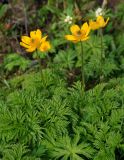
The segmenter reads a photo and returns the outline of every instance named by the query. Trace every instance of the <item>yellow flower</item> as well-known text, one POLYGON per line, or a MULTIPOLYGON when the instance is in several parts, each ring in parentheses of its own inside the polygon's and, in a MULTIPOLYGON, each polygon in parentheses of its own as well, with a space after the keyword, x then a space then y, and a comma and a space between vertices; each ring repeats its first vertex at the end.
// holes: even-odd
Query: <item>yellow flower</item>
POLYGON ((96 21, 89 20, 91 21, 89 21, 89 25, 92 30, 96 30, 100 28, 102 28, 106 26, 109 20, 109 19, 108 17, 106 21, 105 21, 103 16, 98 16, 96 20, 96 21))
POLYGON ((36 50, 37 49, 41 51, 42 51, 44 50, 40 48, 43 48, 41 46, 45 43, 47 49, 44 51, 48 51, 46 50, 50 49, 50 45, 48 41, 46 41, 47 36, 43 37, 42 36, 42 32, 38 29, 35 31, 31 31, 30 33, 30 37, 26 36, 22 36, 21 39, 22 42, 20 42, 20 45, 24 47, 25 47, 27 52, 32 52, 36 50))
POLYGON ((81 27, 81 28, 77 25, 72 25, 70 28, 70 32, 71 30, 72 35, 65 35, 65 37, 66 39, 75 43, 79 42, 80 41, 84 41, 88 39, 90 37, 88 37, 90 30, 90 28, 87 23, 84 23, 81 27))
POLYGON ((44 41, 46 42, 43 42, 40 46, 39 50, 43 52, 44 52, 50 49, 51 47, 50 43, 48 41, 44 41))

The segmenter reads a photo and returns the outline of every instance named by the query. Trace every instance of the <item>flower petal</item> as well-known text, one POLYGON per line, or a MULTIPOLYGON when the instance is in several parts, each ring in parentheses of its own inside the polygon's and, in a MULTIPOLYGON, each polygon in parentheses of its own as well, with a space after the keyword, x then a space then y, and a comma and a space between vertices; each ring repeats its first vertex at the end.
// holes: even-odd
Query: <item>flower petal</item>
POLYGON ((46 38, 49 36, 46 36, 42 38, 40 42, 42 43, 46 41, 46 38))
POLYGON ((22 42, 20 42, 20 45, 26 48, 30 48, 30 46, 22 42))
POLYGON ((82 25, 81 29, 82 33, 85 33, 85 36, 89 36, 88 35, 90 31, 90 28, 87 22, 86 22, 82 25))
POLYGON ((50 43, 48 42, 50 41, 46 41, 42 43, 39 49, 42 53, 43 52, 48 51, 51 47, 50 43))
POLYGON ((97 22, 90 20, 89 23, 89 25, 92 30, 96 30, 100 28, 97 22))
POLYGON ((36 31, 31 31, 30 34, 30 36, 33 40, 36 36, 36 31))
POLYGON ((105 26, 105 22, 103 16, 98 16, 97 19, 98 20, 96 20, 100 27, 104 27, 105 26))
POLYGON ((73 35, 77 35, 77 31, 78 33, 80 31, 80 27, 77 25, 72 25, 70 28, 71 31, 73 35))
POLYGON ((105 27, 106 26, 109 20, 109 17, 108 17, 105 23, 105 27))
POLYGON ((36 32, 36 36, 39 40, 40 38, 41 40, 42 34, 41 30, 37 29, 36 32))
POLYGON ((88 30, 89 27, 87 22, 86 22, 82 25, 81 30, 84 31, 88 30))
POLYGON ((28 52, 32 52, 36 50, 36 47, 31 47, 25 50, 28 52))
POLYGON ((65 38, 70 41, 74 41, 78 39, 74 36, 72 35, 65 35, 65 38))
POLYGON ((22 36, 21 38, 22 42, 24 42, 26 44, 30 44, 31 40, 30 37, 26 36, 22 36))
POLYGON ((86 38, 82 38, 81 41, 85 41, 89 39, 89 37, 84 37, 86 38))

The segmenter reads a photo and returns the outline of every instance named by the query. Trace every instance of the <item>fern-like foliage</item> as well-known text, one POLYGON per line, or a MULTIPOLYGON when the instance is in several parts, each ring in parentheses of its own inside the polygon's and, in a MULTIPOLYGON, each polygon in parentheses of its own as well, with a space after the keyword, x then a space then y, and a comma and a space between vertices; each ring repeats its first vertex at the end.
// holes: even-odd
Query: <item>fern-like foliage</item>
POLYGON ((50 136, 51 137, 46 137, 47 139, 44 143, 50 151, 48 155, 54 159, 69 160, 67 159, 76 160, 84 160, 86 158, 91 158, 94 153, 94 149, 90 146, 89 145, 88 143, 80 141, 80 137, 81 138, 79 134, 75 134, 72 139, 70 136, 66 135, 60 137, 56 137, 54 140, 54 138, 50 136))
POLYGON ((83 160, 92 159, 96 160, 103 159, 115 160, 116 156, 115 153, 117 149, 123 158, 124 132, 123 128, 124 126, 124 112, 123 108, 124 90, 124 79, 122 78, 112 80, 108 83, 102 83, 82 94, 81 84, 80 81, 75 82, 72 87, 67 87, 65 76, 63 77, 55 70, 47 69, 43 69, 42 75, 39 73, 31 73, 16 77, 12 79, 8 82, 9 88, 5 90, 6 86, 1 88, 2 93, 0 93, 0 155, 1 159, 19 159, 31 160, 34 159, 38 160, 39 159, 47 160, 52 159, 60 160, 61 159, 66 160, 70 159, 75 160, 81 159, 83 160))
POLYGON ((73 66, 74 68, 75 60, 76 56, 75 51, 70 49, 71 50, 66 51, 68 52, 63 51, 59 51, 59 52, 54 59, 54 62, 59 64, 60 65, 61 63, 61 67, 65 68, 72 69, 73 66))
POLYGON ((6 70, 11 71, 16 67, 20 67, 18 68, 23 71, 27 68, 28 68, 28 67, 30 63, 31 62, 27 59, 26 59, 23 57, 15 53, 16 54, 10 54, 5 57, 4 61, 4 65, 6 70))

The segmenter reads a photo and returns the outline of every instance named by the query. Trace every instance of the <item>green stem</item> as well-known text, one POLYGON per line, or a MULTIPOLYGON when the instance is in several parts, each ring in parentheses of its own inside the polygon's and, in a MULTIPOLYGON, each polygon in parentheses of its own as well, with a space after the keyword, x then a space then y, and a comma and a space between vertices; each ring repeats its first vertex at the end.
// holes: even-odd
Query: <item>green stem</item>
POLYGON ((39 71, 41 74, 41 79, 43 82, 43 76, 42 69, 41 60, 38 54, 38 51, 36 50, 37 57, 39 65, 39 71))
POLYGON ((85 79, 84 66, 84 59, 83 46, 83 42, 81 42, 81 74, 82 80, 81 85, 83 93, 85 89, 85 79))
POLYGON ((103 39, 103 33, 101 28, 100 30, 100 34, 101 48, 101 52, 100 65, 100 83, 102 81, 104 77, 103 74, 103 70, 104 56, 104 52, 103 39))

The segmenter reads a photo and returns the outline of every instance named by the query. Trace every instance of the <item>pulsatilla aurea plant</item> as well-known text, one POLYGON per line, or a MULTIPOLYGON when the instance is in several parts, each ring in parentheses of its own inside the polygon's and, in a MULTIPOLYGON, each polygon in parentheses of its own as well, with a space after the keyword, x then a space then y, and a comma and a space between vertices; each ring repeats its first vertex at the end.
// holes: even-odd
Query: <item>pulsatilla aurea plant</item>
POLYGON ((44 52, 48 51, 51 47, 50 42, 45 40, 47 39, 47 36, 43 37, 42 36, 42 31, 38 29, 35 31, 31 31, 30 33, 30 37, 26 36, 22 36, 21 38, 22 42, 20 42, 20 45, 24 47, 24 49, 25 47, 27 52, 32 52, 36 51, 37 56, 39 64, 39 69, 41 72, 41 78, 43 79, 42 69, 41 62, 38 52, 39 51, 44 52))
POLYGON ((95 30, 100 29, 99 32, 101 39, 101 55, 100 70, 101 70, 100 73, 101 71, 100 76, 100 82, 103 78, 103 75, 102 66, 104 62, 103 62, 105 55, 104 55, 103 40, 103 35, 102 28, 104 28, 107 24, 109 20, 109 19, 108 17, 106 21, 105 21, 103 16, 99 16, 101 15, 97 16, 97 17, 96 21, 91 20, 89 21, 89 25, 92 30, 95 30))
POLYGON ((88 40, 89 38, 90 28, 88 24, 87 23, 86 21, 81 27, 81 28, 77 25, 72 25, 70 28, 70 32, 71 30, 72 35, 65 35, 65 38, 68 40, 73 42, 74 43, 81 42, 81 51, 82 49, 81 57, 82 63, 81 67, 82 77, 82 88, 84 92, 85 86, 85 82, 84 67, 84 57, 83 50, 83 46, 82 42, 88 40))
POLYGON ((42 37, 42 34, 41 30, 37 29, 36 31, 31 31, 30 33, 30 37, 26 36, 22 36, 21 39, 22 42, 20 42, 20 45, 24 47, 25 49, 26 47, 26 51, 29 52, 35 52, 33 51, 40 50, 38 51, 44 52, 48 51, 51 47, 49 41, 46 41, 47 37, 48 36, 42 37))

